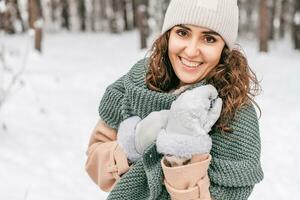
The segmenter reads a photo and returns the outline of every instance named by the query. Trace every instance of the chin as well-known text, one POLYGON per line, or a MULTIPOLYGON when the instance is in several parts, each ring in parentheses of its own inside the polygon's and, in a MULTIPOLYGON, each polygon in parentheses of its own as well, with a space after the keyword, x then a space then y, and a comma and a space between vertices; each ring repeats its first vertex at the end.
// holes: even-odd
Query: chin
POLYGON ((187 85, 194 84, 198 82, 200 82, 196 79, 195 81, 195 79, 191 79, 179 78, 181 83, 181 85, 187 85))

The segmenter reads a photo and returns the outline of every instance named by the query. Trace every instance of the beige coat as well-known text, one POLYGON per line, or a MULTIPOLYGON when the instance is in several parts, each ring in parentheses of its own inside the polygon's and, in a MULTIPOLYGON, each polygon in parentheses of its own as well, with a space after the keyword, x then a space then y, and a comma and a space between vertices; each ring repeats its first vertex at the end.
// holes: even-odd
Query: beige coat
MULTIPOLYGON (((130 167, 126 155, 116 141, 117 137, 117 131, 111 128, 104 122, 100 120, 99 121, 93 131, 91 136, 87 153, 86 170, 93 181, 104 191, 111 191, 122 175, 128 171, 130 167)), ((196 155, 192 157, 191 161, 187 164, 179 166, 173 166, 164 158, 161 162, 164 175, 164 183, 168 192, 173 200, 211 200, 209 189, 210 181, 207 172, 212 155, 206 154, 204 155, 196 155)))

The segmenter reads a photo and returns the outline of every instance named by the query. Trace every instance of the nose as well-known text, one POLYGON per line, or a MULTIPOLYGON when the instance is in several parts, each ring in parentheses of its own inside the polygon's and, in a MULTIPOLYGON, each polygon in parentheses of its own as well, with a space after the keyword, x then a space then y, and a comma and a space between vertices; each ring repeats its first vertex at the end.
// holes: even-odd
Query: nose
POLYGON ((194 58, 200 55, 201 54, 201 50, 200 50, 201 48, 199 42, 194 40, 190 40, 187 44, 186 49, 185 47, 185 52, 186 56, 191 57, 189 58, 194 58))

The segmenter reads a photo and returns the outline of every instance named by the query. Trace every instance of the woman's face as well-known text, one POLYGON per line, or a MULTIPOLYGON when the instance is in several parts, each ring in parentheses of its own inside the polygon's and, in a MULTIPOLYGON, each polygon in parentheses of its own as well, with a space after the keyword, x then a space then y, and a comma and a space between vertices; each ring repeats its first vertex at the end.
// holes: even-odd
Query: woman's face
POLYGON ((188 84, 196 83, 200 81, 205 78, 208 73, 218 64, 221 56, 222 51, 225 45, 225 43, 221 36, 215 32, 208 29, 197 26, 189 25, 179 25, 171 28, 168 44, 168 55, 173 68, 175 73, 180 81, 180 86, 188 84))

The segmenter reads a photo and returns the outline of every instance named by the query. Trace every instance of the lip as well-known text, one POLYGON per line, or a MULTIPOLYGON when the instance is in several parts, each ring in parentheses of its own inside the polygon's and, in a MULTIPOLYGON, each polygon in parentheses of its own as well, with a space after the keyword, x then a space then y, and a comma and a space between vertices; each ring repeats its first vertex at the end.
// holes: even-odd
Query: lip
POLYGON ((178 56, 179 62, 183 67, 186 71, 192 72, 196 71, 201 68, 201 67, 204 63, 205 62, 194 61, 190 61, 190 60, 183 57, 178 56), (198 62, 202 64, 197 65, 199 66, 193 67, 188 66, 182 62, 182 58, 190 62, 198 62))
POLYGON ((192 62, 203 63, 203 61, 194 61, 181 56, 178 56, 180 60, 183 59, 188 60, 186 61, 192 62))

